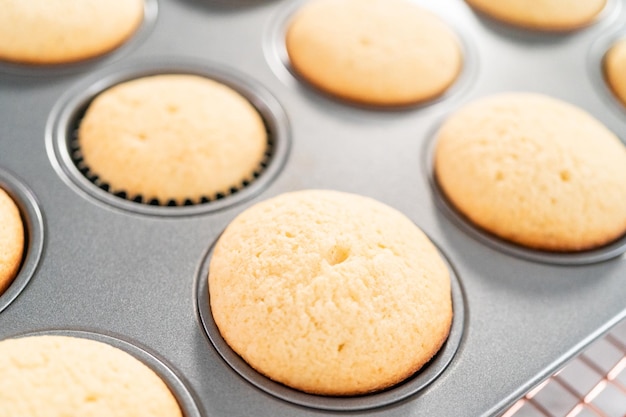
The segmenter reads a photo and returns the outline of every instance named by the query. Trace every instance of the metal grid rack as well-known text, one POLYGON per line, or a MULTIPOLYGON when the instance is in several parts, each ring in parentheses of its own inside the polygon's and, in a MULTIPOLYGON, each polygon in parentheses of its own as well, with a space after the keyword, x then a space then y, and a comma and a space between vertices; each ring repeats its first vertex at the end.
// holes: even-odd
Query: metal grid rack
POLYGON ((554 375, 529 392, 505 413, 501 417, 626 417, 626 321, 623 321, 607 335, 593 344, 554 375))

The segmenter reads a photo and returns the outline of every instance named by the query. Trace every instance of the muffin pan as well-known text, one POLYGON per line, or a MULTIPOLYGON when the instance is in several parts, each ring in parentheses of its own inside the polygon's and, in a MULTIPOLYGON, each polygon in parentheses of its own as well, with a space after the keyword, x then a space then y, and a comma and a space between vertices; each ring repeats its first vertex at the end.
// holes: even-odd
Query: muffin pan
POLYGON ((18 203, 27 227, 27 249, 20 274, 0 299, 0 339, 38 332, 80 332, 121 347, 153 367, 172 388, 187 416, 308 416, 352 414, 390 416, 497 416, 526 392, 626 316, 626 237, 595 251, 576 254, 554 254, 532 251, 502 242, 473 227, 443 199, 432 176, 432 149, 436 131, 447 115, 472 99, 503 91, 532 91, 554 96, 585 109, 626 142, 626 111, 611 95, 602 78, 602 55, 611 41, 626 35, 626 6, 623 0, 608 0, 606 9, 592 25, 579 31, 556 34, 537 33, 506 26, 475 13, 462 0, 415 1, 435 12, 457 32, 463 43, 466 64, 456 84, 440 98, 417 106, 391 109, 368 108, 333 99, 307 85, 290 71, 281 41, 288 18, 304 1, 146 0, 147 20, 133 39, 113 54, 84 63, 47 68, 0 64, 0 184, 18 203), (416 223, 439 247, 453 272, 454 326, 449 340, 437 357, 410 380, 380 393, 350 398, 330 398, 294 392, 265 378, 240 362, 212 329, 205 279, 210 248, 230 221, 248 206, 281 193, 308 188, 327 188, 369 196, 398 209, 416 223), (202 74, 230 85, 249 99, 262 114, 272 140, 266 166, 257 179, 231 195, 193 206, 155 206, 114 196, 84 177, 73 156, 72 135, 81 112, 96 93, 121 81, 145 75, 170 72, 202 74))

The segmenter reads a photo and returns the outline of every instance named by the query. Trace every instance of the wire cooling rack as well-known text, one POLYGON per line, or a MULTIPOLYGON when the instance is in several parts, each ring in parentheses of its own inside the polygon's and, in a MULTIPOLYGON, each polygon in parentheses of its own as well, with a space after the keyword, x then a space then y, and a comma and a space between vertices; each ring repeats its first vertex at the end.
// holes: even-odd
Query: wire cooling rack
POLYGON ((501 416, 504 417, 626 417, 626 321, 623 321, 607 335, 593 344, 554 375, 530 391, 512 407, 501 416))

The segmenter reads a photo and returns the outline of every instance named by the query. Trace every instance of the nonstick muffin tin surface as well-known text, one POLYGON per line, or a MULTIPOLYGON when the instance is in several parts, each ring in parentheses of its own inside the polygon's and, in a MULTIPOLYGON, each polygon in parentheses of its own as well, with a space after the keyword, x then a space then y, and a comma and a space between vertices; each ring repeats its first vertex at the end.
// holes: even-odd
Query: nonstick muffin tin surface
POLYGON ((626 141, 626 112, 611 95, 602 78, 601 59, 611 42, 626 35, 626 2, 612 0, 595 23, 579 31, 561 34, 544 34, 508 27, 476 14, 461 0, 416 1, 435 12, 459 34, 466 61, 458 82, 439 99, 414 107, 395 109, 366 108, 335 100, 304 84, 288 67, 282 42, 286 22, 302 1, 148 0, 146 22, 134 39, 108 56, 80 64, 50 68, 0 65, 0 185, 18 201, 28 228, 28 250, 19 276, 0 300, 0 339, 37 332, 58 332, 108 341, 143 359, 170 384, 187 416, 270 416, 354 414, 396 416, 495 416, 626 315, 626 237, 605 248, 579 254, 550 254, 531 251, 503 243, 470 226, 444 201, 432 177, 433 138, 445 117, 465 103, 482 96, 505 91, 540 92, 577 105, 590 113, 626 141), (334 189, 372 197, 401 211, 425 231, 443 253, 455 275, 455 310, 459 318, 452 352, 444 350, 446 366, 424 385, 404 396, 405 384, 379 394, 346 399, 300 396, 239 367, 219 343, 213 344, 206 317, 206 257, 224 227, 247 206, 281 193, 309 188, 334 189), (225 82, 247 96, 264 117, 271 137, 270 162, 255 182, 233 194, 201 205, 177 207, 142 205, 113 196, 83 177, 72 159, 71 136, 84 105, 101 90, 120 81, 143 75, 170 72, 201 73, 225 82))

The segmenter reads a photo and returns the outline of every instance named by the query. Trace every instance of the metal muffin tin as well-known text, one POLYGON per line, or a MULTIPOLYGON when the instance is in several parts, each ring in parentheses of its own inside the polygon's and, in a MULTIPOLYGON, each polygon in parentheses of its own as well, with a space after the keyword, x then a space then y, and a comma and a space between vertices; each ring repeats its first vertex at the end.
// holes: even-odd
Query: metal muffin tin
POLYGON ((626 237, 604 248, 578 254, 555 254, 533 251, 503 242, 473 227, 446 202, 432 177, 432 151, 437 129, 450 113, 473 99, 503 91, 532 91, 554 96, 587 110, 626 142, 626 110, 614 98, 603 80, 602 58, 610 43, 626 35, 626 1, 609 0, 604 13, 588 28, 568 33, 538 33, 510 27, 475 13, 462 0, 415 1, 435 12, 459 34, 466 60, 458 82, 442 97, 418 106, 390 109, 368 108, 333 99, 302 82, 289 68, 282 40, 289 17, 304 1, 146 0, 146 22, 125 46, 104 57, 77 64, 42 68, 3 63, 0 72, 0 185, 16 200, 24 218, 28 245, 20 274, 0 299, 0 339, 35 333, 68 334, 107 342, 129 352, 153 368, 171 387, 187 416, 290 416, 349 415, 411 416, 497 416, 519 397, 626 316, 626 237), (403 212, 431 237, 449 263, 453 276, 455 322, 450 339, 438 356, 411 380, 378 394, 349 398, 329 398, 294 392, 256 373, 231 352, 212 328, 206 288, 207 258, 222 230, 242 209, 283 192, 309 188, 335 189, 372 197, 403 212), (228 196, 196 206, 163 207, 137 203, 110 194, 84 178, 72 160, 71 135, 76 118, 95 94, 116 82, 148 74, 173 72, 203 74, 231 85, 247 97, 261 112, 272 140, 268 163, 256 181, 228 196))

